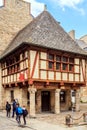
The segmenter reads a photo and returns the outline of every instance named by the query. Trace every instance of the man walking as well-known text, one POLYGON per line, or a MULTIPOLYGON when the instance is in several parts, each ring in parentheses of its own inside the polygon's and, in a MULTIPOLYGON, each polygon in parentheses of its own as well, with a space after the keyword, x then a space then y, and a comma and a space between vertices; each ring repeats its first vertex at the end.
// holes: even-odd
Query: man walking
POLYGON ((14 115, 16 111, 16 102, 14 98, 12 106, 13 107, 12 110, 12 116, 14 119, 14 115))
POLYGON ((6 105, 6 109, 7 117, 10 117, 11 106, 7 100, 6 105))

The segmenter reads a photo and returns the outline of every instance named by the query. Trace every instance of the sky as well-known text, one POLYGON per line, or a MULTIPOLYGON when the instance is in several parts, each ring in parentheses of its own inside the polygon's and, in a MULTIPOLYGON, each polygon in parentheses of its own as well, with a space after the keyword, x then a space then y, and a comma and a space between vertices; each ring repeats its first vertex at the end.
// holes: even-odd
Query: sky
MULTIPOLYGON (((67 33, 68 32, 72 30, 75 30, 75 35, 76 39, 78 39, 85 35, 87 35, 87 0, 23 0, 31 3, 31 12, 34 17, 35 17, 41 13, 44 9, 44 5, 48 6, 47 7, 48 12, 56 19, 56 21, 60 22, 60 24, 64 29, 67 33)), ((0 0, 0 5, 4 4, 3 3, 3 0, 0 0)))

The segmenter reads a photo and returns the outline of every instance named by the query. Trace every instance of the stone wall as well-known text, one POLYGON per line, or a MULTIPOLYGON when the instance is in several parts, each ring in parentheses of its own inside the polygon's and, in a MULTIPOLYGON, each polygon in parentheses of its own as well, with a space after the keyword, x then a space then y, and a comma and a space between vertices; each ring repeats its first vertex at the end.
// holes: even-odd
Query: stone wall
POLYGON ((30 7, 30 3, 26 2, 25 2, 22 0, 5 0, 4 7, 3 5, 0 9, 0 55, 3 52, 10 42, 14 37, 17 33, 17 32, 23 28, 30 22, 33 20, 33 16, 31 14, 30 9, 31 11, 30 7))

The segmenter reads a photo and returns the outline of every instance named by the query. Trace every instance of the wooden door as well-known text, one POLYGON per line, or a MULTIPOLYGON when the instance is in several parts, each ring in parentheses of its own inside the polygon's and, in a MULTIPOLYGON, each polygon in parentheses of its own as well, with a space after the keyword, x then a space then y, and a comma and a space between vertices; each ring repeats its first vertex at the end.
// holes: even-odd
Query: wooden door
POLYGON ((48 91, 42 91, 41 96, 42 100, 41 104, 42 102, 42 111, 50 111, 50 92, 48 91))

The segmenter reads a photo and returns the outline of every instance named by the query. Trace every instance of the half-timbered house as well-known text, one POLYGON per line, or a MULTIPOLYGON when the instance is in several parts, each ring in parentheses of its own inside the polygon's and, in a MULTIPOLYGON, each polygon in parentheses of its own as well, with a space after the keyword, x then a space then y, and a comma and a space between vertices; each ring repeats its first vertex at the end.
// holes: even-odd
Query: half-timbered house
POLYGON ((64 110, 68 110, 71 108, 72 100, 72 96, 74 96, 75 96, 75 100, 76 108, 77 112, 79 110, 80 92, 80 88, 85 86, 86 80, 86 57, 87 53, 83 51, 73 39, 69 36, 55 19, 51 16, 49 12, 45 10, 37 17, 17 34, 16 36, 9 45, 2 55, 0 60, 1 60, 2 81, 2 85, 4 89, 3 92, 4 93, 3 98, 3 104, 5 104, 6 100, 11 101, 14 99, 17 99, 21 105, 26 105, 28 109, 29 107, 30 115, 35 117, 35 113, 39 113, 48 111, 56 113, 59 113, 64 110), (72 91, 75 93, 72 95, 72 91))

